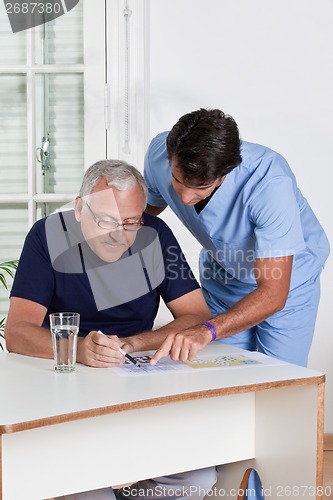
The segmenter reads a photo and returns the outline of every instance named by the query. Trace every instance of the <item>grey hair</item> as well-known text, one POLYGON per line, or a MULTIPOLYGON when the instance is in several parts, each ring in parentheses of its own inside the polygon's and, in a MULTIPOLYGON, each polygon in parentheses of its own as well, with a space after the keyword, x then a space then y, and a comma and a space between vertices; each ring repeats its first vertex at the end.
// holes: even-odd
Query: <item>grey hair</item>
POLYGON ((113 186, 117 189, 123 191, 131 189, 137 182, 142 189, 145 197, 145 201, 147 205, 147 185, 141 173, 136 168, 124 161, 120 160, 101 160, 90 166, 84 175, 79 195, 82 197, 87 196, 91 193, 98 182, 102 178, 106 178, 108 185, 113 186))

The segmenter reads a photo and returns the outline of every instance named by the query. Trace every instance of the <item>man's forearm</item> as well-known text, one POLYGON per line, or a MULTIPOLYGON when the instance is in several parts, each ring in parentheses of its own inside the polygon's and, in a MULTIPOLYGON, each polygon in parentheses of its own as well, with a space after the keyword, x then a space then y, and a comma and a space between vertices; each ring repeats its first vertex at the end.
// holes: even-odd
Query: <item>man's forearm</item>
POLYGON ((50 330, 32 324, 28 322, 23 321, 17 323, 5 332, 6 346, 9 352, 44 358, 53 358, 52 342, 50 330))
POLYGON ((228 311, 217 316, 212 321, 217 330, 217 338, 222 339, 228 337, 257 325, 276 312, 282 309, 282 305, 276 298, 273 293, 269 293, 265 288, 258 288, 233 305, 228 311))
POLYGON ((200 316, 189 314, 175 319, 166 325, 158 329, 145 332, 122 339, 127 344, 131 347, 130 352, 149 350, 157 350, 170 333, 176 333, 184 330, 199 323, 205 319, 200 316))

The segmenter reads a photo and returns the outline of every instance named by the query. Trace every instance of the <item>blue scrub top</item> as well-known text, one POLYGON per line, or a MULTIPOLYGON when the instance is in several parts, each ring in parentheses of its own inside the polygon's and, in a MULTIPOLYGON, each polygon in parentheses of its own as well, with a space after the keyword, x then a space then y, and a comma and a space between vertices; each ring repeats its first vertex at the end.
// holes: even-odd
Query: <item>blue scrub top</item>
MULTIPOLYGON (((199 215, 193 206, 184 206, 172 186, 171 168, 166 151, 166 138, 169 132, 163 132, 153 139, 146 154, 144 175, 149 189, 148 203, 154 206, 169 206, 188 229, 201 244, 204 250, 201 255, 201 278, 217 295, 223 283, 237 290, 230 299, 229 306, 256 287, 256 283, 253 270, 255 259, 294 255, 294 261, 290 289, 293 290, 320 272, 329 253, 329 244, 324 231, 308 203, 298 188, 295 177, 285 159, 279 154, 264 146, 243 141, 241 145, 242 162, 229 174, 199 215)), ((224 291, 221 297, 225 299, 224 291)))

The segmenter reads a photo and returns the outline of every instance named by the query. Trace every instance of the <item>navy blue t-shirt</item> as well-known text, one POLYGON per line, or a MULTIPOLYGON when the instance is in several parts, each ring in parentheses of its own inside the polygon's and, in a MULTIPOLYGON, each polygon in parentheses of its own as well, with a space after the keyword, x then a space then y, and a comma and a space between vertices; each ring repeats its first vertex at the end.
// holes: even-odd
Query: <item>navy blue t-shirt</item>
POLYGON ((115 334, 120 337, 129 336, 147 330, 151 330, 158 311, 160 296, 167 303, 200 287, 194 277, 177 241, 168 226, 159 218, 144 214, 144 225, 138 232, 134 244, 116 263, 105 263, 96 256, 84 240, 79 223, 76 222, 73 210, 52 215, 36 222, 27 235, 10 295, 40 303, 48 309, 42 326, 49 327, 49 314, 53 312, 71 311, 80 313, 80 335, 85 336, 92 330, 101 330, 107 334, 115 334))

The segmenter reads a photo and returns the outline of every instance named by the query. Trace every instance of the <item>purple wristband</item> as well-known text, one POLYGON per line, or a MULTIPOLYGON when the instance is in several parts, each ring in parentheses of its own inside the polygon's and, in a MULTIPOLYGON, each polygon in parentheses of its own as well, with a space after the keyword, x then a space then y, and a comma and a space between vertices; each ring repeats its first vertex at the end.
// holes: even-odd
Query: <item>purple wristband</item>
POLYGON ((216 338, 216 329, 214 325, 212 323, 208 322, 202 322, 201 324, 208 327, 210 331, 212 336, 212 340, 210 341, 214 341, 216 338))

